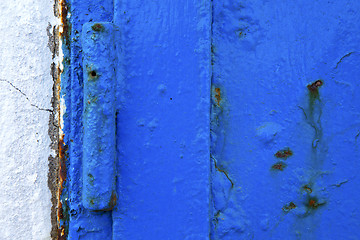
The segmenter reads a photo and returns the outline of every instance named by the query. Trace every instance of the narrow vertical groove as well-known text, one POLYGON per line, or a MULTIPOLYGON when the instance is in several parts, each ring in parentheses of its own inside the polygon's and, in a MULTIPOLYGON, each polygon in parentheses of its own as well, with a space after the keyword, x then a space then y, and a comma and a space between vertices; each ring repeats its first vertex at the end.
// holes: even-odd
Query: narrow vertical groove
POLYGON ((214 214, 213 213, 213 196, 212 187, 213 189, 212 182, 212 160, 211 156, 212 150, 211 126, 212 120, 211 122, 212 114, 212 89, 214 74, 214 62, 213 41, 213 35, 214 13, 214 9, 213 0, 211 0, 210 3, 211 18, 210 21, 210 72, 211 70, 210 77, 210 90, 209 95, 210 99, 210 103, 209 107, 210 117, 209 121, 210 125, 210 132, 209 137, 210 139, 209 144, 210 142, 209 151, 209 167, 210 171, 209 178, 209 199, 210 197, 209 206, 209 239, 213 238, 211 237, 213 229, 212 228, 213 224, 212 223, 214 214))

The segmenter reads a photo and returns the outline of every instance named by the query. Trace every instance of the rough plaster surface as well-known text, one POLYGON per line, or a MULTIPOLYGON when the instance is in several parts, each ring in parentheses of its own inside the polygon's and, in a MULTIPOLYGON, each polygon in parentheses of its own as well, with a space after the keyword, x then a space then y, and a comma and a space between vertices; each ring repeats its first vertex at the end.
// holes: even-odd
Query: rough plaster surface
POLYGON ((50 154, 54 154, 50 148, 50 138, 48 134, 49 115, 51 114, 51 102, 53 81, 50 72, 50 66, 52 62, 52 54, 48 47, 48 38, 46 29, 50 22, 53 26, 56 22, 53 11, 53 0, 1 0, 0 6, 0 122, 0 239, 50 239, 51 223, 50 217, 51 205, 51 195, 47 185, 48 169, 48 158, 50 154))

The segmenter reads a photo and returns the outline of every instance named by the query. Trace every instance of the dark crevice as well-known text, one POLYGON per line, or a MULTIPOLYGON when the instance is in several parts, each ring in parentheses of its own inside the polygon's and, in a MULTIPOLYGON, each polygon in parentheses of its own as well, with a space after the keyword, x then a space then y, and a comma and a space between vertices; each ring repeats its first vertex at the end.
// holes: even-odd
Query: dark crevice
MULTIPOLYGON (((213 184, 212 179, 213 181, 212 173, 213 175, 212 168, 212 160, 211 162, 212 156, 211 157, 212 151, 212 147, 211 141, 212 129, 211 125, 212 121, 212 104, 210 104, 210 110, 209 108, 210 116, 210 154, 209 158, 210 170, 210 182, 209 187, 210 187, 209 191, 210 195, 209 220, 209 239, 211 239, 213 230, 213 225, 217 226, 217 222, 214 225, 213 220, 217 221, 218 218, 216 215, 219 214, 219 210, 215 215, 214 213, 215 210, 213 204, 213 184)), ((209 96, 211 100, 212 98, 212 87, 214 79, 214 56, 213 35, 214 13, 214 7, 213 0, 211 0, 210 3, 211 12, 210 33, 210 71, 211 69, 210 78, 210 91, 209 96)))
POLYGON ((354 52, 350 52, 346 54, 342 57, 340 59, 337 63, 334 69, 337 69, 339 65, 343 60, 344 59, 352 55, 354 52))
POLYGON ((234 188, 234 183, 229 176, 229 174, 224 170, 219 167, 218 166, 216 162, 216 158, 215 160, 212 156, 211 158, 212 158, 214 162, 214 166, 216 170, 224 174, 231 184, 231 188, 234 188))

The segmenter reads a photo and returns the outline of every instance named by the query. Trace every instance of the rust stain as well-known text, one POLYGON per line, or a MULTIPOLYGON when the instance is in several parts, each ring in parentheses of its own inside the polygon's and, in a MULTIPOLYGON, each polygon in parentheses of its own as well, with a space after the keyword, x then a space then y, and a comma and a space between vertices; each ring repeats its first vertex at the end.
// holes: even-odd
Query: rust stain
POLYGON ((221 92, 220 88, 215 88, 215 98, 218 106, 220 106, 220 101, 222 100, 221 96, 221 92))
POLYGON ((112 210, 115 206, 117 202, 117 196, 115 192, 113 190, 109 204, 109 208, 108 209, 104 209, 104 211, 108 211, 112 210))
POLYGON ((285 148, 287 149, 280 150, 273 155, 278 158, 286 159, 294 154, 293 153, 290 149, 291 148, 285 148))
POLYGON ((305 187, 304 185, 302 189, 308 193, 312 193, 312 189, 307 185, 305 185, 305 187))
POLYGON ((320 202, 315 198, 311 198, 308 200, 307 207, 310 209, 316 209, 320 206, 324 205, 325 204, 324 202, 320 202))
POLYGON ((309 90, 311 95, 316 98, 319 94, 318 90, 320 86, 321 87, 323 85, 323 81, 321 80, 317 80, 311 84, 307 85, 308 90, 309 90))
POLYGON ((99 31, 103 31, 104 30, 104 26, 102 25, 103 24, 97 23, 93 25, 92 28, 93 30, 99 32, 99 31))
MULTIPOLYGON (((56 200, 56 214, 57 226, 54 225, 53 228, 56 233, 57 230, 57 236, 53 236, 53 239, 58 239, 63 240, 67 239, 67 235, 68 229, 67 230, 68 218, 68 207, 66 201, 62 201, 62 197, 67 177, 67 173, 66 164, 68 156, 67 155, 68 147, 64 140, 64 136, 61 129, 61 119, 62 117, 60 101, 61 97, 61 75, 63 71, 59 62, 56 67, 56 74, 53 75, 55 83, 54 86, 54 95, 57 101, 58 105, 56 111, 57 115, 58 131, 57 154, 58 164, 58 176, 57 182, 58 186, 56 200)), ((54 9, 55 16, 60 20, 60 22, 56 29, 56 37, 58 42, 62 41, 64 48, 70 49, 70 44, 71 26, 69 18, 70 8, 68 4, 69 0, 55 0, 54 9)), ((70 65, 70 58, 65 56, 66 57, 62 60, 64 65, 66 66, 70 65)), ((59 52, 63 49, 60 49, 61 44, 58 44, 57 47, 59 52)))
POLYGON ((229 181, 230 181, 232 189, 234 187, 234 183, 233 182, 226 171, 218 167, 216 162, 214 159, 214 165, 216 170, 224 174, 229 181))
POLYGON ((288 203, 290 204, 284 206, 282 209, 284 212, 289 212, 291 210, 296 208, 297 206, 292 202, 288 203))
POLYGON ((61 199, 62 193, 64 189, 67 176, 66 162, 67 158, 67 153, 68 147, 64 142, 64 135, 62 135, 59 140, 59 182, 58 203, 58 215, 57 213, 59 227, 58 225, 58 239, 66 239, 67 237, 66 228, 65 224, 61 225, 62 220, 66 220, 66 213, 64 213, 64 207, 63 207, 61 199))
MULTIPOLYGON (((117 196, 115 191, 113 191, 108 205, 110 207, 100 210, 95 210, 94 212, 110 211, 114 209, 113 208, 116 206, 117 200, 117 196)), ((90 204, 94 204, 93 200, 89 201, 92 203, 90 204)))
POLYGON ((67 3, 67 0, 59 0, 58 5, 58 16, 60 20, 62 29, 59 34, 60 34, 60 38, 61 38, 69 42, 70 36, 71 27, 69 21, 67 17, 69 13, 69 7, 67 3))
POLYGON ((278 170, 283 171, 284 169, 287 165, 285 163, 279 162, 277 163, 276 163, 273 165, 272 165, 271 169, 274 170, 278 170))

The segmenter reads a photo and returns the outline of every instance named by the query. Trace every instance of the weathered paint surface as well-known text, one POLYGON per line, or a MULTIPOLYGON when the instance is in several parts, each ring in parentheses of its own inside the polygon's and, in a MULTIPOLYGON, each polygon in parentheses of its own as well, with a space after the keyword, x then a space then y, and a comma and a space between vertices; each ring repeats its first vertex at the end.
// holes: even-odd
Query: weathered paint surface
POLYGON ((113 5, 112 1, 95 1, 87 2, 78 0, 68 1, 62 0, 61 3, 63 11, 63 21, 64 25, 62 35, 63 44, 62 48, 64 55, 61 89, 61 97, 65 110, 63 114, 63 124, 62 129, 64 133, 63 140, 65 145, 68 146, 66 163, 67 175, 64 192, 62 191, 61 201, 63 209, 63 217, 60 224, 62 228, 61 239, 109 239, 112 233, 111 224, 111 212, 96 212, 85 209, 82 203, 82 159, 83 137, 83 126, 82 122, 83 110, 83 90, 81 35, 83 24, 94 21, 101 22, 108 22, 112 20, 112 11, 113 5))
POLYGON ((66 105, 64 142, 69 145, 67 168, 67 191, 62 195, 69 215, 68 239, 320 239, 359 239, 359 214, 356 199, 360 194, 356 172, 358 168, 360 124, 357 120, 360 100, 356 94, 360 86, 358 65, 360 61, 358 25, 360 4, 353 1, 334 2, 321 0, 307 4, 300 1, 287 2, 281 1, 213 1, 212 10, 209 1, 107 1, 95 0, 88 2, 73 0, 69 3, 71 15, 69 34, 65 39, 65 65, 62 92, 66 105), (89 211, 84 208, 82 202, 83 176, 82 167, 84 135, 81 118, 84 112, 84 92, 81 40, 82 25, 88 22, 112 22, 120 29, 120 39, 116 44, 116 81, 117 206, 111 211, 89 211), (211 132, 211 149, 209 141, 211 132))
POLYGON ((66 105, 66 112, 64 116, 64 142, 69 146, 67 168, 67 188, 61 197, 69 215, 68 227, 65 232, 69 239, 208 239, 210 229, 209 216, 209 151, 210 133, 209 129, 210 79, 210 42, 211 10, 209 1, 162 1, 158 2, 138 1, 107 1, 99 0, 87 1, 73 0, 68 3, 70 22, 68 29, 70 36, 64 36, 64 66, 62 86, 62 96, 66 105), (83 176, 83 165, 84 127, 81 120, 84 113, 84 85, 81 38, 82 26, 88 22, 111 22, 120 27, 121 39, 115 43, 118 62, 116 69, 117 80, 116 93, 117 123, 116 129, 117 159, 117 205, 113 211, 89 211, 82 205, 83 176))
POLYGON ((212 138, 212 239, 360 239, 360 211, 358 205, 360 191, 357 173, 359 168, 360 96, 360 68, 360 37, 358 25, 360 18, 360 1, 354 1, 270 1, 223 1, 213 0, 213 49, 212 138))

